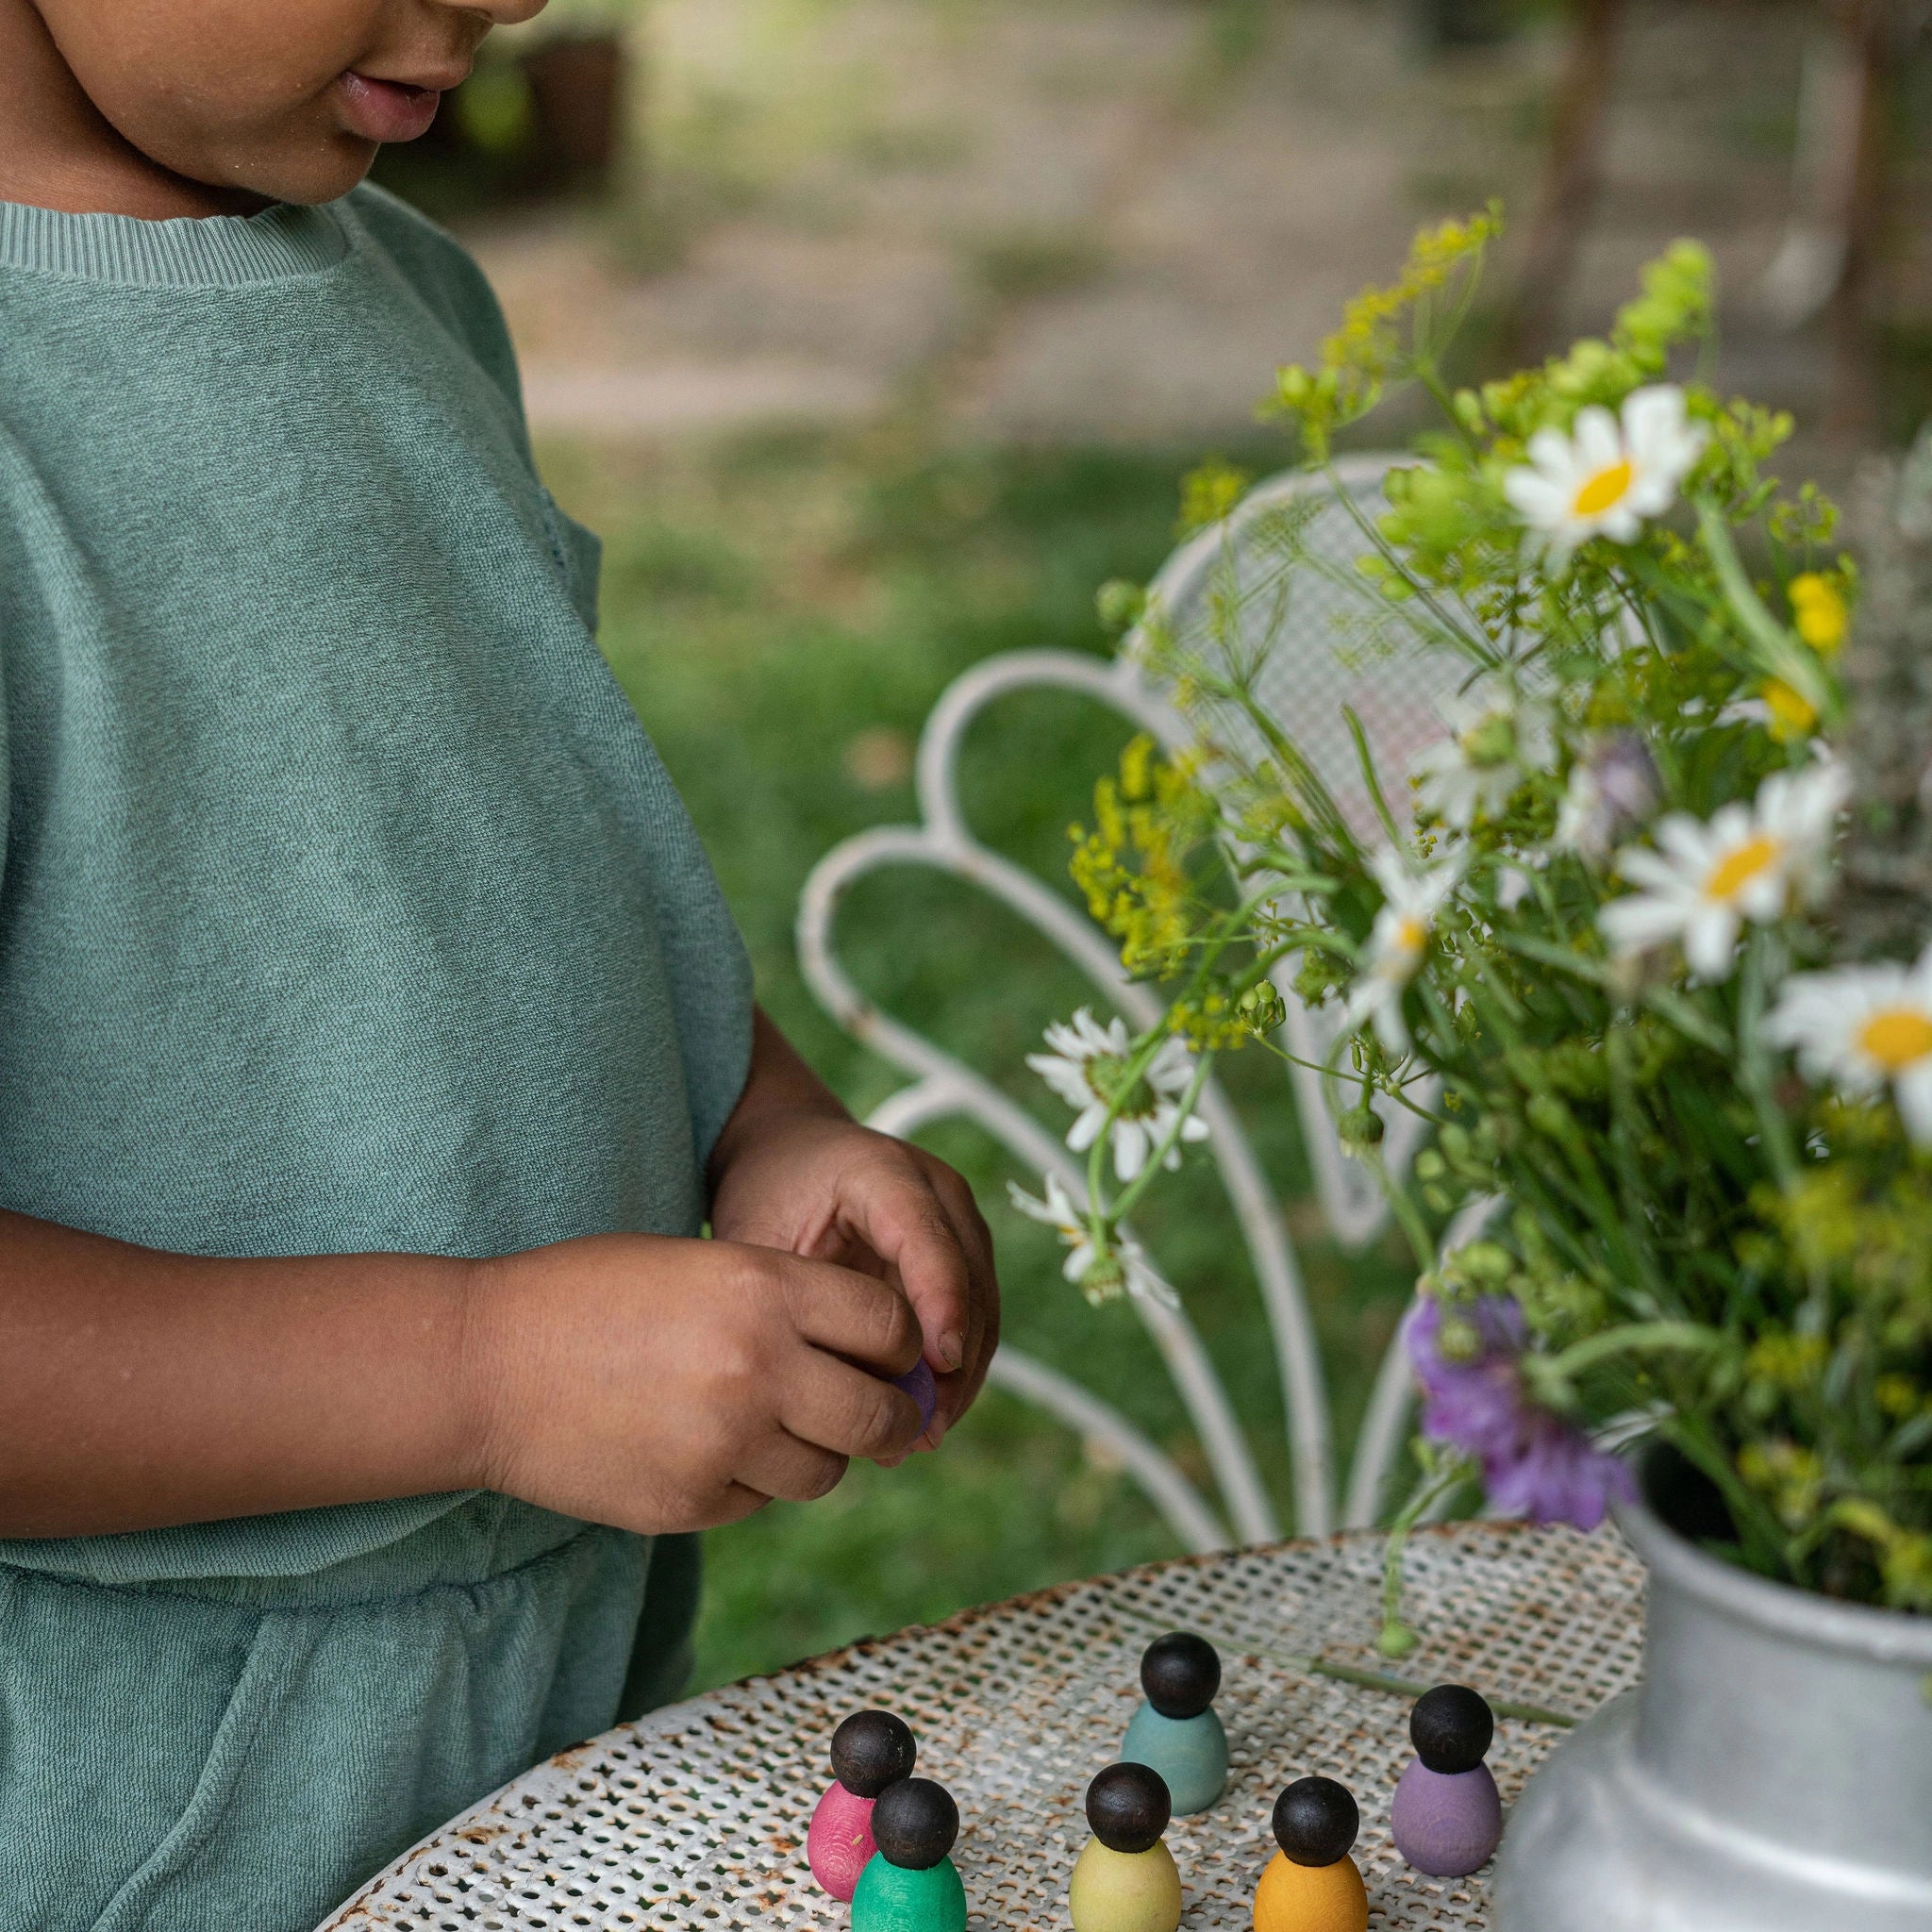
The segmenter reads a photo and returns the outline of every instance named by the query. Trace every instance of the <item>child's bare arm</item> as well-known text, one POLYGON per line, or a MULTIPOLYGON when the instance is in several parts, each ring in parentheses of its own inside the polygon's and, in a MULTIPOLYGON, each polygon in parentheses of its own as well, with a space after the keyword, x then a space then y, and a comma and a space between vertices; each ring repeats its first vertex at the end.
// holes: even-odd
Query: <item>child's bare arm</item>
POLYGON ((924 1353, 943 1374, 938 1435, 974 1399, 997 1339, 997 1295, 986 1229, 959 1178, 928 1154, 858 1127, 760 1014, 752 1077, 713 1158, 718 1241, 596 1236, 482 1263, 398 1255, 215 1260, 164 1254, 0 1211, 0 1537, 52 1537, 116 1531, 474 1487, 490 1487, 566 1512, 646 1532, 698 1527, 742 1516, 774 1495, 808 1500, 833 1488, 851 1455, 891 1458, 911 1446, 919 1425, 913 1402, 853 1362, 902 1374, 924 1353))
POLYGON ((840 1357, 903 1373, 919 1356, 919 1326, 902 1296, 867 1274, 740 1244, 648 1237, 589 1238, 483 1264, 402 1256, 215 1261, 158 1253, 8 1213, 0 1217, 0 1536, 55 1538, 480 1486, 644 1532, 703 1526, 744 1515, 773 1495, 809 1499, 832 1488, 849 1457, 902 1453, 919 1433, 913 1402, 840 1357))

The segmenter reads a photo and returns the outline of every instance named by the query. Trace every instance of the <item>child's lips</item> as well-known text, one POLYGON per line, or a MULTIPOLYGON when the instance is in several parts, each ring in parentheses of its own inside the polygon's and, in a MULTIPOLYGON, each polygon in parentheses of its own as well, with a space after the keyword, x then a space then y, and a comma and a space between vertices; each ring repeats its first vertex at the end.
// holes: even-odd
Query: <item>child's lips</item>
POLYGON ((341 75, 335 86, 342 116, 349 132, 380 144, 411 141, 426 132, 436 116, 443 95, 435 89, 375 77, 351 70, 341 75))

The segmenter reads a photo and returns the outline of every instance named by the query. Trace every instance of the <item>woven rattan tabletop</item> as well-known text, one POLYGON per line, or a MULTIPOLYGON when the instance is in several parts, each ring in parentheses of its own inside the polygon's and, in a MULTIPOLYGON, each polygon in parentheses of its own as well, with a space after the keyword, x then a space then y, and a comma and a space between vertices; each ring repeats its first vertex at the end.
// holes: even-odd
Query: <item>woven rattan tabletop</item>
MULTIPOLYGON (((919 1770, 950 1787, 964 1822, 955 1857, 971 1901, 973 1932, 1066 1927, 1066 1881, 1087 1834, 1080 1803, 1090 1775, 1111 1759, 1138 1699, 1138 1657, 1153 1635, 1186 1627, 1211 1638, 1224 1659, 1220 1709, 1233 1750, 1229 1790, 1210 1812, 1172 1824, 1167 1837, 1183 1876, 1187 1928, 1247 1928, 1277 1790, 1308 1772, 1339 1777, 1357 1794, 1364 1823, 1357 1851, 1381 1932, 1439 1932, 1486 1925, 1487 1875, 1443 1882, 1412 1873, 1391 1850, 1389 1798, 1407 1757, 1406 1696, 1307 1672, 1305 1658, 1386 1672, 1371 1642, 1378 1624, 1380 1539, 1361 1534, 1169 1563, 1046 1591, 879 1640, 691 1700, 558 1756, 466 1813, 370 1884, 323 1932, 575 1932, 575 1928, 842 1928, 848 1912, 813 1889, 804 1853, 807 1822, 826 1780, 827 1740, 841 1718, 869 1705, 897 1709, 919 1736, 919 1770)), ((1420 1532, 1409 1549, 1407 1607, 1424 1644, 1399 1670, 1421 1682, 1468 1682, 1491 1697, 1580 1717, 1637 1678, 1643 1573, 1617 1537, 1481 1523, 1420 1532)), ((1558 1734, 1557 1724, 1503 1718, 1490 1759, 1507 1806, 1558 1734)))

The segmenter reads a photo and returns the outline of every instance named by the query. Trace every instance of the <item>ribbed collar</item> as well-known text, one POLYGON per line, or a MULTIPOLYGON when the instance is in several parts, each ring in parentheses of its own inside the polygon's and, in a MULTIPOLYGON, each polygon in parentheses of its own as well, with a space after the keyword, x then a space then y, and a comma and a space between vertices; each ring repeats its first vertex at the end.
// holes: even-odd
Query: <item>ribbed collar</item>
POLYGON ((235 287, 272 282, 325 270, 342 258, 350 244, 335 208, 277 205, 251 217, 218 216, 154 221, 108 213, 69 213, 24 204, 0 203, 0 265, 89 281, 120 285, 235 287))

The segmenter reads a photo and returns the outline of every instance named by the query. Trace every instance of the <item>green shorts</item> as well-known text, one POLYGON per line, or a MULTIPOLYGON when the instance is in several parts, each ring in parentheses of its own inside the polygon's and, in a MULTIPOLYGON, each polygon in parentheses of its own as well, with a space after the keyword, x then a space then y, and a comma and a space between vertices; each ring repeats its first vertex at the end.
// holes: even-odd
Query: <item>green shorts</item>
POLYGON ((0 1563, 0 1924, 8 1932, 308 1932, 373 1874, 445 1820, 543 1757, 677 1693, 697 1584, 695 1539, 647 1540, 480 1495, 391 1546, 308 1574, 117 1586, 0 1563))

